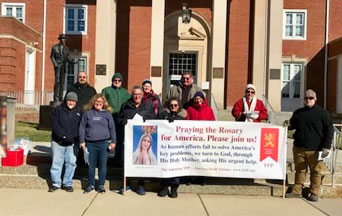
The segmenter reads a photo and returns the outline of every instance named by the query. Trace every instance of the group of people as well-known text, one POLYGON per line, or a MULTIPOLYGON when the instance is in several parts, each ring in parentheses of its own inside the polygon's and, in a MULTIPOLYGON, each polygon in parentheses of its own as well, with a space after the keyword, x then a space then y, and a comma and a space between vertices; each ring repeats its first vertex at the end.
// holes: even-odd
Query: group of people
MULTIPOLYGON (((73 86, 69 88, 62 104, 56 106, 53 110, 51 118, 52 122, 52 144, 53 160, 51 168, 51 174, 52 186, 49 191, 53 192, 61 188, 69 192, 73 192, 72 181, 76 166, 77 153, 80 148, 89 156, 88 165, 88 184, 83 193, 88 193, 95 190, 95 168, 99 167, 99 186, 97 190, 100 194, 106 191, 104 186, 107 169, 107 156, 108 152, 115 150, 115 163, 122 166, 123 162, 124 127, 129 119, 133 119, 137 114, 145 120, 154 119, 165 119, 171 122, 179 120, 200 120, 215 121, 215 115, 208 103, 206 95, 202 89, 194 83, 191 72, 185 71, 182 75, 179 85, 174 85, 167 94, 165 106, 163 106, 158 95, 153 92, 151 80, 147 79, 143 81, 141 86, 133 86, 130 93, 122 87, 123 77, 120 73, 115 73, 112 78, 112 85, 103 89, 101 94, 96 93, 95 89, 88 84, 86 74, 81 71, 78 75, 78 80, 73 86), (61 178, 63 164, 65 164, 63 182, 61 178)), ((332 129, 331 118, 327 112, 320 108, 314 103, 317 99, 314 91, 308 90, 304 99, 304 107, 294 113, 290 121, 289 129, 296 129, 294 147, 296 170, 296 183, 288 197, 298 197, 301 192, 306 166, 309 165, 313 179, 311 196, 313 201, 318 194, 320 182, 321 163, 314 159, 318 151, 323 149, 326 153, 330 148, 332 129), (307 153, 308 149, 313 152, 307 153)), ((255 98, 256 88, 253 84, 248 84, 245 89, 245 95, 234 104, 232 114, 236 121, 253 122, 267 121, 267 109, 261 100, 255 98)), ((156 164, 156 159, 152 152, 153 141, 151 134, 147 133, 141 137, 138 147, 134 152, 133 164, 156 164)), ((163 197, 167 195, 173 198, 177 197, 177 189, 179 185, 179 177, 161 180, 161 188, 158 195, 163 197)), ((142 179, 138 180, 137 194, 143 195, 146 193, 142 179)))

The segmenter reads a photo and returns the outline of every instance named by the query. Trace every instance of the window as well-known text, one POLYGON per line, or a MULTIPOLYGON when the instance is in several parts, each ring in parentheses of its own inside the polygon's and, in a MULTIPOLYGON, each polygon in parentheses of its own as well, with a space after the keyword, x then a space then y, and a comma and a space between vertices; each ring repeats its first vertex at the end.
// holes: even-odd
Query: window
POLYGON ((283 39, 294 40, 306 40, 306 28, 307 24, 306 22, 307 18, 306 14, 307 14, 306 10, 284 10, 283 27, 283 39))
POLYGON ((85 57, 82 57, 78 58, 73 58, 73 59, 78 61, 77 64, 68 64, 67 81, 67 86, 71 86, 75 83, 77 82, 78 78, 78 74, 79 72, 83 72, 87 73, 87 60, 85 57))
POLYGON ((5 16, 12 16, 16 18, 22 22, 25 22, 25 3, 2 3, 2 15, 5 16))
POLYGON ((282 97, 285 98, 301 98, 301 83, 302 77, 303 64, 297 63, 283 63, 282 72, 282 97))
POLYGON ((85 5, 65 5, 65 15, 64 26, 64 30, 66 34, 87 34, 87 6, 85 5))

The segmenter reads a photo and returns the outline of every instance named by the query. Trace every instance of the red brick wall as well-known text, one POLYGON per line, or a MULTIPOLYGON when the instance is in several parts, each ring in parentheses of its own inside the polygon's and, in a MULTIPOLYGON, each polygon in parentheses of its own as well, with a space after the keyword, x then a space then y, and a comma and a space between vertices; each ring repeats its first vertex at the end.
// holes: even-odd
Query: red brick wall
POLYGON ((228 54, 227 58, 228 64, 226 70, 226 105, 231 106, 240 98, 243 96, 245 87, 247 83, 248 79, 248 71, 249 57, 250 47, 249 49, 250 25, 250 0, 240 0, 238 1, 230 1, 228 12, 227 31, 228 54))
POLYGON ((342 1, 340 0, 330 0, 330 5, 329 24, 329 41, 331 41, 342 37, 342 24, 341 26, 342 20, 341 12, 342 10, 342 1))
MULTIPOLYGON (((41 32, 43 31, 43 0, 2 0, 1 3, 7 2, 14 3, 25 3, 25 24, 26 24, 38 31, 41 32)), ((0 10, 2 10, 2 7, 0 7, 0 10)), ((1 15, 1 11, 0 13, 1 15)))
POLYGON ((324 87, 323 83, 324 77, 324 48, 325 20, 325 0, 312 0, 308 1, 294 0, 284 0, 284 9, 307 9, 307 40, 283 40, 283 56, 288 56, 295 55, 301 58, 307 58, 307 62, 306 73, 307 75, 306 80, 307 88, 311 88, 317 92, 318 102, 321 105, 323 105, 324 95, 324 87))
POLYGON ((117 21, 116 52, 116 70, 124 75, 124 81, 123 85, 129 89, 134 85, 141 85, 142 80, 150 77, 150 61, 151 39, 151 19, 152 13, 151 0, 140 0, 138 1, 118 1, 117 10, 117 21))
POLYGON ((85 52, 89 53, 89 63, 88 67, 89 71, 89 84, 94 85, 95 50, 96 14, 96 9, 95 0, 56 0, 52 1, 48 1, 47 10, 46 47, 45 76, 45 90, 52 91, 54 82, 54 71, 52 63, 50 59, 51 47, 59 42, 57 38, 59 34, 63 33, 63 26, 64 4, 83 4, 88 5, 87 28, 87 35, 67 35, 67 45, 72 52, 75 48, 76 49, 81 52, 85 52))

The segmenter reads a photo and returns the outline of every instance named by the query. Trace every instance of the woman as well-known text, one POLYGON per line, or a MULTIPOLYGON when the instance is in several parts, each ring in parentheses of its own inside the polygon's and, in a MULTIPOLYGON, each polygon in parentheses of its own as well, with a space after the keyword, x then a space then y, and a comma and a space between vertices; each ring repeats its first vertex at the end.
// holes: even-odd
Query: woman
POLYGON ((215 117, 212 109, 210 108, 212 107, 207 106, 207 101, 203 92, 199 91, 197 91, 194 96, 193 99, 193 103, 189 106, 187 110, 188 114, 186 119, 189 120, 202 120, 215 121, 215 117))
POLYGON ((79 129, 80 139, 80 146, 84 151, 87 147, 89 154, 88 185, 88 186, 84 191, 84 193, 88 193, 94 191, 95 181, 95 169, 98 164, 99 170, 99 182, 98 193, 104 193, 105 191, 104 185, 106 176, 107 168, 107 149, 114 150, 116 145, 116 138, 115 127, 113 119, 111 114, 111 110, 105 97, 101 94, 97 94, 92 97, 89 103, 84 107, 85 111, 82 117, 79 129))
MULTIPOLYGON (((166 103, 166 107, 162 113, 160 114, 161 119, 165 119, 169 121, 169 122, 173 122, 175 120, 185 120, 185 118, 181 116, 180 112, 181 113, 186 113, 186 109, 185 111, 180 105, 180 101, 175 97, 171 97, 166 103)), ((158 193, 158 196, 163 197, 164 197, 168 194, 170 198, 177 198, 178 195, 177 190, 179 186, 180 179, 178 178, 171 178, 167 179, 163 179, 161 182, 161 189, 158 193), (171 190, 170 191, 170 193, 168 187, 170 186, 171 190)))
POLYGON ((70 91, 65 98, 64 103, 55 107, 52 112, 51 118, 52 134, 51 146, 52 150, 52 165, 50 170, 52 183, 52 186, 49 190, 49 192, 54 192, 62 187, 65 191, 69 192, 73 192, 72 184, 72 180, 76 167, 76 161, 77 149, 79 148, 74 145, 78 145, 78 131, 79 123, 81 119, 81 111, 77 104, 78 99, 76 93, 70 91), (63 164, 65 164, 65 169, 63 181, 62 183, 61 179, 63 164))
POLYGON ((234 116, 236 121, 255 122, 260 122, 263 120, 267 120, 268 117, 267 110, 262 101, 258 99, 255 95, 256 89, 254 85, 250 84, 249 83, 246 87, 244 97, 238 100, 234 105, 232 111, 232 115, 234 116))
POLYGON ((152 142, 153 144, 152 136, 148 134, 144 134, 140 139, 139 143, 136 150, 133 155, 133 164, 146 165, 155 165, 157 164, 157 160, 152 150, 152 142))
POLYGON ((160 116, 159 115, 162 111, 162 106, 159 98, 158 95, 156 95, 152 89, 152 84, 151 80, 147 79, 145 79, 142 83, 142 87, 144 92, 143 97, 143 101, 147 104, 152 104, 154 112, 156 116, 160 116))

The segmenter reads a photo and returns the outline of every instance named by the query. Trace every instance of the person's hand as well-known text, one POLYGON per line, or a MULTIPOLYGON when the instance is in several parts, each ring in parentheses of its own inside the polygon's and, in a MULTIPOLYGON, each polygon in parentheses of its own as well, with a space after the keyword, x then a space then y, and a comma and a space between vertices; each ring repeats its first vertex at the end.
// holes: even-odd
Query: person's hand
POLYGON ((290 125, 290 121, 289 120, 285 120, 283 123, 283 127, 289 127, 290 125))
POLYGON ((171 123, 175 121, 171 118, 168 118, 169 123, 171 123))
POLYGON ((116 144, 114 143, 110 143, 109 148, 110 150, 114 150, 116 146, 116 144))
POLYGON ((330 151, 329 149, 325 148, 323 148, 322 151, 322 158, 324 158, 328 156, 330 151))
POLYGON ((84 152, 86 147, 85 143, 80 143, 80 149, 81 147, 84 152))

